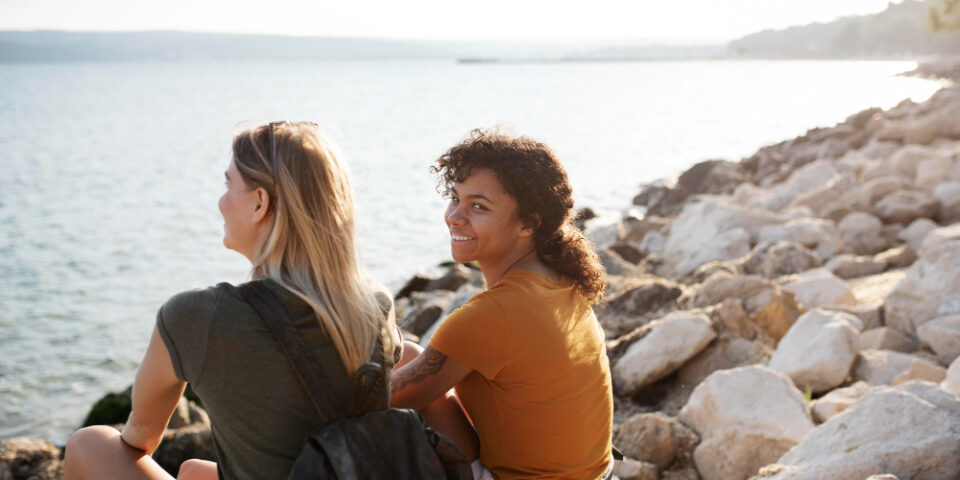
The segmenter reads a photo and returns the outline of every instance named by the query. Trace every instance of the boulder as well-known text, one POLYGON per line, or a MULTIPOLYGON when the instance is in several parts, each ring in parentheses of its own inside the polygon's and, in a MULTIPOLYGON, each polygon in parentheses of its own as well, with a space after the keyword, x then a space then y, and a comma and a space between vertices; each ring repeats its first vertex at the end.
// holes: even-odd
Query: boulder
POLYGON ((677 457, 685 452, 691 452, 699 440, 695 433, 675 419, 659 413, 643 413, 632 416, 621 425, 615 438, 614 443, 626 457, 655 464, 659 469, 665 469, 672 465, 677 457))
POLYGON ((649 232, 654 232, 663 233, 669 229, 673 222, 673 219, 650 215, 640 218, 629 216, 624 218, 622 222, 623 240, 631 242, 641 242, 649 232))
POLYGON ((762 206, 768 210, 777 211, 789 204, 794 198, 803 193, 817 188, 827 184, 836 177, 839 173, 831 160, 819 160, 810 163, 794 171, 786 181, 773 187, 771 195, 762 206))
POLYGON ((939 227, 937 223, 928 218, 918 218, 912 222, 903 230, 898 234, 898 238, 903 241, 908 243, 914 250, 919 251, 923 241, 929 233, 939 227))
POLYGON ((162 441, 152 456, 155 461, 171 475, 176 475, 182 463, 187 460, 193 458, 205 460, 216 461, 217 459, 213 444, 211 430, 208 425, 196 424, 173 430, 167 430, 164 434, 162 441))
POLYGON ((940 209, 938 217, 943 224, 950 224, 960 221, 960 181, 948 181, 939 184, 934 191, 934 196, 938 201, 940 205, 940 209))
POLYGON ((885 324, 916 338, 918 326, 937 317, 951 315, 960 313, 960 241, 950 241, 931 249, 923 251, 921 257, 906 271, 906 275, 887 296, 884 305, 885 324))
POLYGON ((720 337, 679 369, 676 382, 679 386, 687 387, 691 390, 702 381, 714 372, 759 363, 766 360, 763 351, 754 343, 742 338, 728 338, 720 337))
POLYGON ((906 225, 919 218, 935 218, 939 210, 939 204, 936 198, 924 193, 906 190, 900 190, 887 195, 876 204, 875 214, 887 223, 898 223, 906 225))
POLYGON ((842 254, 832 257, 823 267, 828 270, 841 279, 848 279, 877 274, 886 270, 887 266, 886 262, 873 256, 865 255, 842 254))
POLYGON ((635 265, 625 260, 618 254, 607 248, 599 248, 597 251, 598 258, 604 269, 608 275, 615 275, 617 276, 630 274, 635 269, 635 265))
POLYGON ((668 375, 702 350, 717 336, 711 327, 709 318, 705 314, 685 312, 674 312, 652 324, 650 333, 629 346, 613 367, 612 372, 615 387, 620 394, 633 396, 648 385, 668 375))
POLYGON ((778 342, 801 313, 801 308, 793 294, 760 277, 751 275, 735 276, 725 273, 717 273, 708 278, 701 286, 693 300, 693 306, 700 308, 721 303, 730 298, 738 299, 747 315, 767 336, 778 342))
POLYGON ((647 255, 637 246, 630 242, 620 241, 611 245, 608 249, 612 251, 628 262, 635 265, 639 263, 647 255))
POLYGON ((912 371, 935 371, 939 366, 928 360, 909 354, 886 350, 861 350, 851 370, 851 376, 854 381, 863 381, 873 386, 882 385, 892 385, 899 375, 912 371), (922 364, 922 366, 915 366, 915 364, 922 364))
POLYGON ((897 387, 873 389, 844 412, 831 418, 812 432, 778 461, 779 472, 762 477, 767 480, 862 479, 872 475, 890 473, 902 478, 924 480, 960 478, 960 401, 928 382, 915 381, 897 387))
POLYGON ((439 319, 445 308, 449 305, 456 293, 444 290, 430 292, 413 292, 410 296, 412 303, 403 316, 401 327, 411 332, 416 335, 421 336, 439 319))
POLYGON ((904 244, 887 250, 876 255, 875 259, 886 264, 888 268, 896 268, 896 269, 908 267, 914 263, 918 257, 915 249, 909 244, 904 244))
POLYGON ((650 463, 634 460, 629 458, 625 458, 614 462, 613 473, 614 477, 623 480, 659 480, 659 470, 656 465, 650 463))
POLYGON ((744 273, 758 275, 768 278, 775 278, 785 275, 789 275, 798 273, 821 266, 820 260, 813 252, 801 245, 789 242, 779 242, 773 243, 765 242, 757 245, 747 256, 742 266, 744 273))
POLYGON ((851 306, 835 306, 824 309, 829 310, 843 312, 850 314, 860 319, 863 329, 866 330, 878 327, 882 325, 882 305, 878 304, 858 304, 851 306))
POLYGON ((61 449, 44 440, 16 437, 0 442, 0 480, 59 480, 63 478, 61 456, 61 449))
POLYGON ((813 418, 818 423, 822 423, 845 410, 855 403, 868 392, 872 388, 867 383, 860 381, 847 387, 834 389, 812 403, 813 418))
POLYGON ((860 186, 851 188, 846 195, 846 200, 853 207, 859 210, 869 210, 878 201, 884 197, 896 191, 906 188, 907 182, 901 177, 892 175, 892 171, 888 175, 868 180, 860 186))
POLYGON ((880 327, 867 330, 860 334, 860 347, 864 350, 888 350, 906 353, 913 353, 919 348, 918 344, 911 338, 898 330, 886 327, 880 327))
POLYGON ((887 159, 901 149, 901 144, 898 142, 883 141, 879 138, 875 138, 859 149, 860 153, 870 158, 879 159, 887 159))
POLYGON ((931 362, 913 362, 908 369, 908 370, 897 375, 893 380, 892 385, 896 386, 914 380, 921 380, 929 382, 938 383, 944 380, 946 376, 946 369, 931 362))
POLYGON ((960 223, 938 228, 932 230, 925 236, 920 248, 921 255, 928 251, 946 243, 952 241, 960 240, 960 223))
POLYGON ((716 200, 704 200, 687 204, 672 226, 664 249, 664 253, 677 259, 675 270, 678 277, 685 276, 700 266, 711 261, 736 259, 749 253, 753 237, 761 226, 784 222, 784 217, 763 210, 744 207, 716 200))
POLYGON ((783 224, 777 225, 767 225, 760 228, 758 234, 758 242, 771 242, 786 241, 796 243, 815 250, 820 258, 828 258, 841 248, 843 244, 836 226, 831 220, 804 218, 791 220, 783 224))
POLYGON ((670 215, 679 211, 691 196, 699 194, 729 194, 739 185, 747 181, 747 177, 740 171, 740 164, 722 160, 707 160, 694 165, 678 177, 676 184, 672 188, 659 185, 655 185, 645 190, 633 200, 635 204, 646 206, 648 215, 670 215))
POLYGON ((897 172, 904 177, 913 180, 917 174, 917 167, 921 161, 937 156, 938 152, 934 149, 926 146, 908 145, 901 148, 891 155, 890 159, 890 163, 897 172))
POLYGON ((960 354, 960 315, 952 315, 936 318, 925 323, 918 328, 918 337, 924 345, 928 346, 936 353, 938 358, 943 365, 950 365, 960 354))
POLYGON ((853 305, 858 302, 850 286, 844 281, 825 268, 818 268, 792 276, 787 283, 783 284, 782 288, 794 294, 798 301, 807 309, 837 305, 853 305))
POLYGON ((940 388, 952 394, 960 400, 960 358, 952 362, 947 370, 945 378, 940 384, 940 388))
POLYGON ((847 250, 853 253, 863 255, 871 255, 882 251, 889 246, 881 234, 883 224, 880 219, 873 215, 865 212, 852 212, 844 217, 837 225, 838 230, 847 250))
POLYGON ((700 435, 701 441, 694 452, 694 462, 704 480, 727 480, 746 479, 763 466, 773 462, 804 438, 814 427, 809 409, 801 393, 787 376, 762 366, 748 366, 713 373, 697 387, 680 413, 679 419, 700 435))
POLYGON ((847 376, 859 350, 859 336, 862 325, 859 319, 846 313, 814 309, 800 316, 784 337, 780 341, 774 354, 769 363, 769 368, 787 374, 799 388, 805 390, 809 388, 816 393, 827 391, 843 383, 847 376))
POLYGON ((943 156, 939 154, 922 160, 918 163, 914 184, 927 193, 932 193, 943 180, 949 177, 951 171, 953 166, 950 158, 943 156))
POLYGON ((675 283, 663 279, 655 278, 641 284, 611 299, 608 304, 613 309, 636 316, 640 316, 657 311, 666 306, 675 306, 677 298, 682 294, 682 289, 675 283))

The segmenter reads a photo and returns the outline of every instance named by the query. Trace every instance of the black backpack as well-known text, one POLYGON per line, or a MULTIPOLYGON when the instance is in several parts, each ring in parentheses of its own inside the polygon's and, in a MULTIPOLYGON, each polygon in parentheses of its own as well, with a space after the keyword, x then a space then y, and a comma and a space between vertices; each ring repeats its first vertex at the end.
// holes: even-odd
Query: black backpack
POLYGON ((263 282, 255 281, 238 286, 238 291, 256 310, 269 326, 323 421, 324 426, 308 435, 287 480, 322 479, 394 479, 398 480, 421 479, 472 480, 470 462, 452 441, 428 427, 421 416, 413 410, 389 408, 389 396, 382 343, 379 337, 371 361, 360 367, 353 375, 353 389, 348 412, 338 411, 327 396, 326 370, 317 364, 282 303, 263 282))

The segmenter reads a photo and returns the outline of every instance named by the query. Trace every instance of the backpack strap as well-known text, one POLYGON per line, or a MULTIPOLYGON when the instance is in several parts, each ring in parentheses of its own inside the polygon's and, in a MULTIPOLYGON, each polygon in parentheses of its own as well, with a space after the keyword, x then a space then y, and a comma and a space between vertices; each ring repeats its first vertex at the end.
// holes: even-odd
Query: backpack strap
POLYGON ((263 282, 253 281, 236 287, 238 291, 255 309, 270 328, 290 364, 294 369, 300 382, 314 406, 322 421, 325 424, 343 417, 345 413, 338 411, 327 395, 327 389, 323 386, 329 384, 324 368, 318 368, 319 364, 313 354, 307 347, 305 339, 297 329, 289 313, 276 295, 263 282))

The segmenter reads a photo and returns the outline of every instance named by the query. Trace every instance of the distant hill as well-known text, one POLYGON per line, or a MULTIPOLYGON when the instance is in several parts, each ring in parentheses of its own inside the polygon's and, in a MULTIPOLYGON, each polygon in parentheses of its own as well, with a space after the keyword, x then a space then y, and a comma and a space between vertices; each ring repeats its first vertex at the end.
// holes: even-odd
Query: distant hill
POLYGON ((788 58, 897 58, 930 55, 960 55, 960 31, 934 33, 926 30, 930 1, 905 0, 900 3, 890 3, 885 11, 873 15, 845 17, 829 23, 816 23, 779 30, 766 30, 729 42, 728 49, 729 55, 737 57, 788 58))

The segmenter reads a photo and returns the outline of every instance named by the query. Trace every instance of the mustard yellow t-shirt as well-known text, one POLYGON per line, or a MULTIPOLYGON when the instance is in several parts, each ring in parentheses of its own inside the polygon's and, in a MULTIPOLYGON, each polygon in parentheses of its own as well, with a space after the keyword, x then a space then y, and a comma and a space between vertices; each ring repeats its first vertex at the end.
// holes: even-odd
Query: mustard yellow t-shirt
POLYGON ((589 304, 568 281, 558 282, 525 269, 510 272, 486 291, 476 295, 467 304, 450 314, 430 340, 430 347, 475 370, 456 385, 456 391, 478 432, 482 463, 501 480, 527 478, 601 479, 610 460, 613 407, 610 372, 601 329, 589 304))

